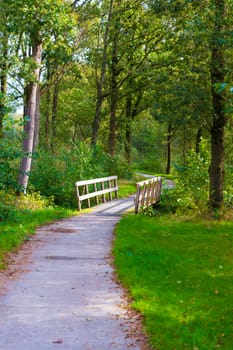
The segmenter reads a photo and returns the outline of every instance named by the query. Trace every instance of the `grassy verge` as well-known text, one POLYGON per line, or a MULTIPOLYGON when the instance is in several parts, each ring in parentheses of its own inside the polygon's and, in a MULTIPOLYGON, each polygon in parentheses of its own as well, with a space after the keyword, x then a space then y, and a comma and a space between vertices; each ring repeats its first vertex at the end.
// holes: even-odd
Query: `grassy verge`
POLYGON ((123 283, 129 290, 134 299, 133 306, 144 315, 145 326, 155 350, 205 350, 222 349, 229 350, 233 348, 233 235, 233 222, 190 221, 169 217, 150 218, 139 216, 129 215, 124 217, 117 227, 116 238, 114 250, 115 262, 119 277, 123 283))
POLYGON ((54 208, 50 208, 37 210, 29 210, 19 211, 14 215, 14 219, 0 222, 0 269, 4 269, 6 267, 5 263, 7 254, 16 248, 19 247, 22 242, 29 239, 29 237, 35 233, 35 229, 38 227, 53 221, 76 214, 78 212, 67 209, 59 208, 54 208))
POLYGON ((173 180, 174 178, 175 180, 176 176, 171 174, 160 173, 156 173, 151 171, 149 171, 145 169, 134 169, 134 174, 136 174, 136 176, 143 180, 144 179, 146 178, 144 176, 140 176, 140 174, 144 174, 151 175, 155 177, 162 177, 173 180))
POLYGON ((119 192, 119 198, 125 198, 131 195, 136 193, 136 181, 134 180, 128 180, 120 179, 118 180, 119 192))

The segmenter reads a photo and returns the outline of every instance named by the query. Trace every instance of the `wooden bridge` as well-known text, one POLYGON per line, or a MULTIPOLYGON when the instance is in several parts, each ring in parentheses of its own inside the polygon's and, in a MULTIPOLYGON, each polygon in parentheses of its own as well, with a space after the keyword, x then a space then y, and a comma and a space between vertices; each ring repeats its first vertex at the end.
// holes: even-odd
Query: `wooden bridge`
MULTIPOLYGON (((91 206, 91 198, 94 198, 94 203, 97 205, 101 203, 104 203, 108 200, 112 200, 113 198, 112 194, 114 194, 114 199, 118 198, 118 191, 117 176, 108 176, 110 177, 99 178, 88 180, 84 180, 76 182, 75 184, 77 199, 77 205, 79 212, 82 206, 82 202, 86 200, 88 208, 92 207, 91 206)), ((155 177, 147 180, 136 183, 136 195, 134 200, 135 212, 137 214, 141 207, 148 207, 154 204, 159 201, 161 193, 162 187, 162 177, 155 177)))

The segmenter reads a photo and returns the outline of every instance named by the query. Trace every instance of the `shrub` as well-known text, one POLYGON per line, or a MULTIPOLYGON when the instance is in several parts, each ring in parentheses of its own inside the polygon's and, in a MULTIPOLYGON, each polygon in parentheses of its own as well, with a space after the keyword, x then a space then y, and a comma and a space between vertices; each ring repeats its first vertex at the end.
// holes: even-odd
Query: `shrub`
POLYGON ((209 169, 210 156, 207 148, 207 144, 206 140, 202 140, 200 149, 200 153, 197 154, 193 149, 187 155, 186 164, 181 166, 176 166, 177 175, 176 186, 173 190, 163 190, 163 193, 161 197, 161 207, 167 211, 167 212, 184 214, 190 212, 190 210, 203 214, 207 212, 208 206, 209 180, 208 167, 209 169))
POLYGON ((0 190, 0 221, 11 220, 13 220, 15 215, 16 210, 15 205, 15 197, 14 193, 8 192, 8 193, 2 190, 0 190))
POLYGON ((232 209, 233 207, 233 169, 233 165, 231 164, 227 164, 225 168, 225 177, 224 196, 224 202, 227 209, 232 209))
POLYGON ((125 165, 119 155, 113 159, 110 155, 103 152, 101 148, 92 148, 86 143, 82 142, 72 149, 63 149, 57 150, 56 154, 52 154, 44 151, 40 151, 35 155, 32 172, 30 178, 30 188, 34 191, 38 191, 43 195, 48 197, 53 196, 56 204, 69 207, 76 207, 75 182, 80 180, 107 176, 116 174, 121 176, 126 173, 125 170, 125 165))
POLYGON ((16 195, 15 191, 10 190, 6 191, 0 190, 0 221, 4 221, 9 220, 14 221, 16 213, 20 211, 23 212, 23 211, 43 209, 53 206, 53 197, 48 198, 42 197, 40 193, 33 192, 26 195, 22 195, 18 196, 16 195))
POLYGON ((17 137, 15 137, 13 142, 13 138, 9 136, 10 137, 4 137, 4 138, 0 140, 0 189, 16 189, 17 187, 17 180, 19 161, 21 154, 19 144, 19 142, 17 142, 17 137))

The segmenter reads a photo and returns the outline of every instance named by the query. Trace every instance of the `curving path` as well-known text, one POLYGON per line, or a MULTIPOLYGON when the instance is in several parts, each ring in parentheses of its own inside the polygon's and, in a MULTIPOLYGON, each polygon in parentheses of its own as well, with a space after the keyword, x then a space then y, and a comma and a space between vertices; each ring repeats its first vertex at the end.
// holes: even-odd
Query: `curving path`
POLYGON ((39 228, 36 234, 13 259, 7 274, 0 274, 1 281, 6 280, 0 291, 0 350, 50 350, 54 349, 77 350, 110 350, 147 349, 145 339, 141 331, 139 317, 127 309, 127 300, 122 289, 115 280, 110 256, 114 227, 119 220, 121 214, 133 206, 133 199, 117 200, 95 207, 90 213, 86 213, 39 228))

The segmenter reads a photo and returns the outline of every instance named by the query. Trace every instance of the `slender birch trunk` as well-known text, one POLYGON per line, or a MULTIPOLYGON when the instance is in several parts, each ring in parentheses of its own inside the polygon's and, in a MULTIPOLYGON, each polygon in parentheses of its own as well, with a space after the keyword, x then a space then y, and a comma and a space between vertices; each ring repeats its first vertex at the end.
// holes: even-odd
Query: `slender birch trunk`
POLYGON ((27 95, 26 104, 24 110, 24 120, 25 118, 24 135, 22 149, 23 156, 22 157, 19 170, 19 177, 18 179, 19 191, 25 193, 26 195, 31 168, 34 142, 35 129, 35 125, 37 98, 37 93, 39 81, 40 69, 41 60, 42 52, 42 44, 40 40, 34 38, 32 48, 32 57, 36 64, 36 67, 34 71, 34 81, 28 83, 27 90, 27 95))

